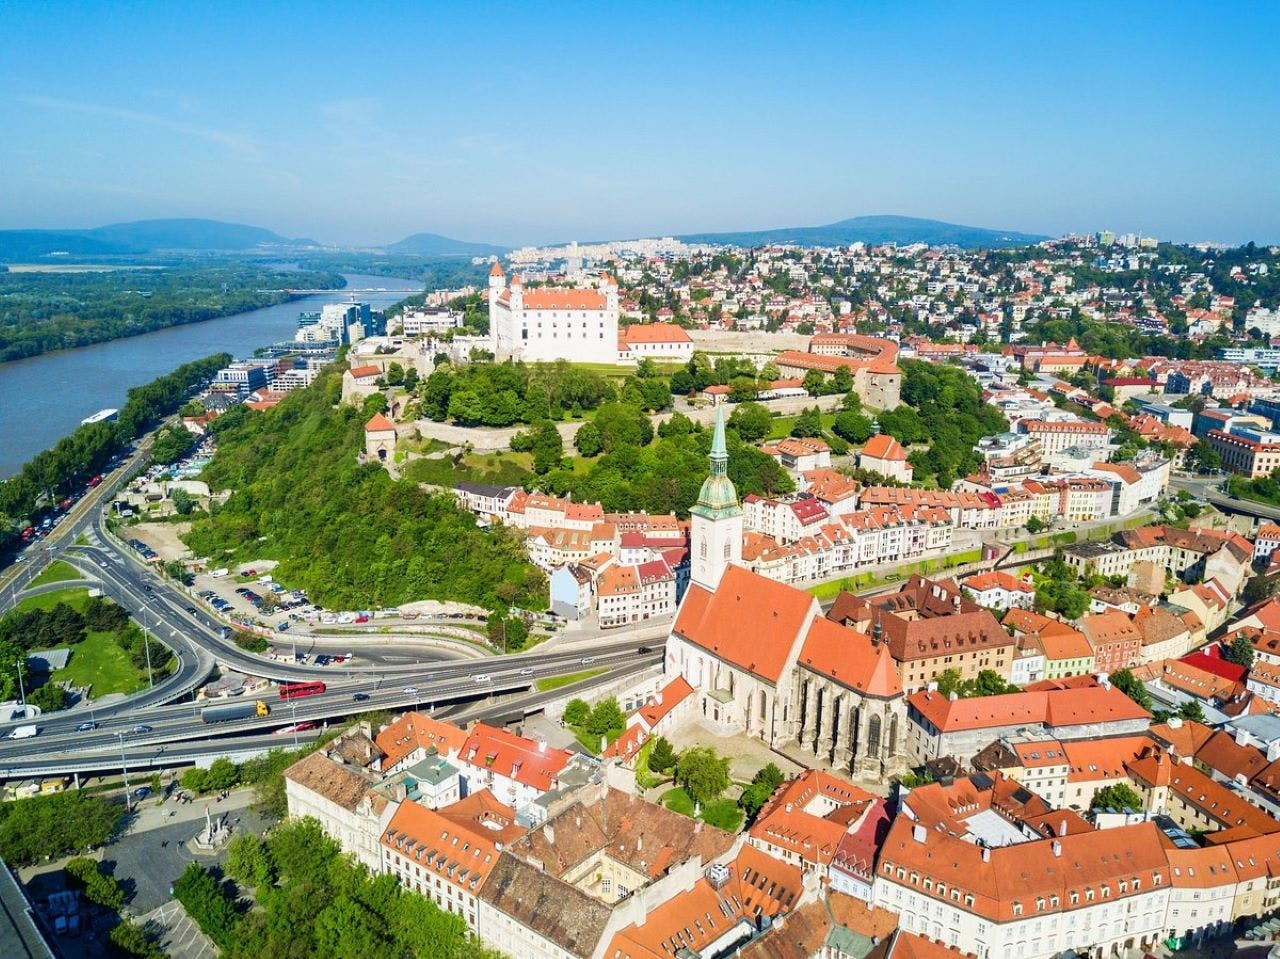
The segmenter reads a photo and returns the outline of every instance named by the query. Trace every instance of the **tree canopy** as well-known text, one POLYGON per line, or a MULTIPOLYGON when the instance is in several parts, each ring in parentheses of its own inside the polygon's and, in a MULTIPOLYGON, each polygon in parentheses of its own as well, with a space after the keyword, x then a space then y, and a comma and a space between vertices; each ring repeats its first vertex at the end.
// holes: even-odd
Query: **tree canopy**
POLYGON ((332 608, 368 608, 430 598, 460 600, 493 609, 510 605, 539 609, 546 605, 546 577, 527 561, 521 541, 508 531, 480 529, 448 493, 428 493, 409 481, 394 481, 380 465, 357 463, 356 455, 364 446, 361 412, 347 404, 334 408, 341 387, 339 370, 330 367, 310 387, 290 393, 276 408, 239 417, 218 431, 218 450, 202 477, 214 488, 235 491, 224 504, 196 520, 186 540, 196 553, 225 562, 233 559, 276 558, 278 579, 306 590, 313 599, 332 608))

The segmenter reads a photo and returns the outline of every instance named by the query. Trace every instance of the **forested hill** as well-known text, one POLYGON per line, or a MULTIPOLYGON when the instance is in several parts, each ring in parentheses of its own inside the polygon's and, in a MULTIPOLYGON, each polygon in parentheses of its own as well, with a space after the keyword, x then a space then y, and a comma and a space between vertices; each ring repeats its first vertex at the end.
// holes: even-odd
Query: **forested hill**
POLYGON ((341 288, 346 281, 334 272, 292 272, 285 276, 274 270, 247 262, 181 265, 162 269, 77 273, 0 272, 0 362, 141 334, 168 327, 207 320, 285 302, 288 295, 259 291, 288 285, 299 288, 341 288))
POLYGON ((782 228, 762 230, 681 235, 679 239, 692 243, 723 244, 744 247, 753 247, 775 244, 807 246, 845 246, 853 243, 910 245, 920 243, 932 246, 953 245, 968 249, 989 249, 1033 244, 1049 238, 1040 235, 960 225, 934 220, 900 216, 881 215, 854 217, 823 226, 782 228))
POLYGON ((335 366, 325 371, 311 387, 291 393, 277 408, 258 413, 239 406, 213 423, 219 450, 202 476, 213 489, 233 489, 231 497, 214 515, 197 521, 186 540, 198 556, 279 559, 279 578, 290 585, 305 588, 312 599, 330 608, 374 608, 423 599, 451 599, 493 608, 510 604, 541 610, 547 603, 545 577, 526 560, 522 543, 505 530, 481 530, 448 493, 428 494, 409 481, 394 481, 380 465, 356 463, 363 444, 364 411, 349 405, 334 408, 341 391, 341 370, 335 366))
POLYGON ((144 254, 162 250, 241 252, 262 249, 316 246, 312 240, 292 240, 261 227, 204 219, 158 219, 127 222, 87 229, 19 230, 0 230, 0 262, 26 262, 45 259, 51 256, 107 256, 144 254))

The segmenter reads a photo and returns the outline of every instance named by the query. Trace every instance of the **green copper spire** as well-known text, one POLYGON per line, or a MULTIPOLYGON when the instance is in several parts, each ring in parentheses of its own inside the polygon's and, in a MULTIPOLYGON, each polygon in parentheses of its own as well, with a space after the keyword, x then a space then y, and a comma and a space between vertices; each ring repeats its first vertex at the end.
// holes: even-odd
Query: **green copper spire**
POLYGON ((707 519, 739 515, 741 511, 733 482, 727 477, 728 456, 723 413, 723 407, 718 408, 710 454, 711 471, 701 488, 697 503, 691 508, 691 512, 707 519))
POLYGON ((727 467, 728 457, 723 412, 723 405, 718 407, 710 453, 712 475, 723 476, 727 474, 727 467))

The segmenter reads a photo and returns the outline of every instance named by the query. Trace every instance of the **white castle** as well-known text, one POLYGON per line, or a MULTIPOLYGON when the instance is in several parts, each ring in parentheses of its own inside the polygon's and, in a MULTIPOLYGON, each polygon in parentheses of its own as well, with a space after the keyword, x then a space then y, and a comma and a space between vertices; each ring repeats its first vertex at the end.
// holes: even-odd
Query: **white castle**
POLYGON ((610 276, 604 274, 593 287, 562 287, 542 286, 525 290, 518 274, 508 283, 501 266, 495 262, 489 276, 490 346, 498 360, 512 358, 533 361, 565 360, 590 363, 617 363, 619 355, 619 298, 617 282, 610 276))

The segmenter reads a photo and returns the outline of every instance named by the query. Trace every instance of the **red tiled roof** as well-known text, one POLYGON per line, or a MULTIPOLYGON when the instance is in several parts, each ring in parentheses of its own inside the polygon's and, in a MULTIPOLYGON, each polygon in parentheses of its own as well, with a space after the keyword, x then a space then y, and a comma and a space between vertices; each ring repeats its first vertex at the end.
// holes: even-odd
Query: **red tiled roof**
POLYGON ((695 584, 688 588, 672 631, 735 666, 774 683, 780 678, 783 667, 805 624, 816 611, 816 602, 810 594, 766 578, 737 565, 729 565, 714 594, 695 584))

